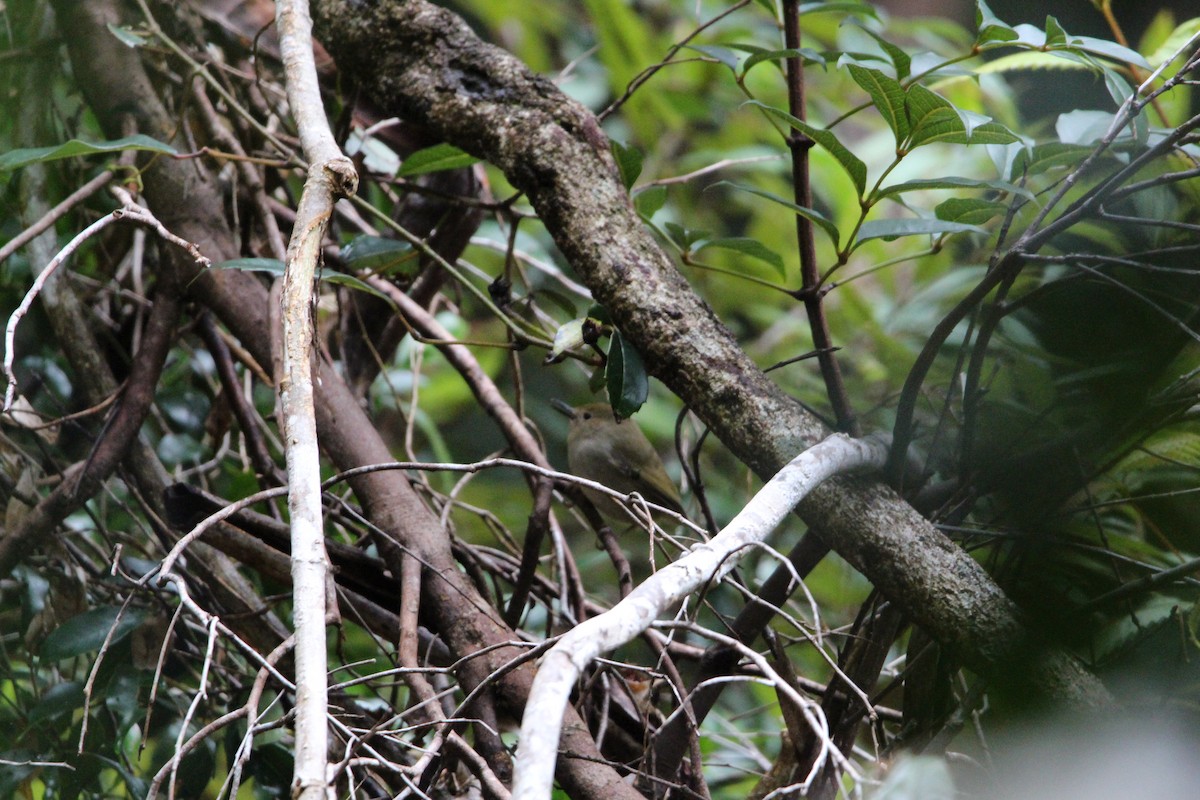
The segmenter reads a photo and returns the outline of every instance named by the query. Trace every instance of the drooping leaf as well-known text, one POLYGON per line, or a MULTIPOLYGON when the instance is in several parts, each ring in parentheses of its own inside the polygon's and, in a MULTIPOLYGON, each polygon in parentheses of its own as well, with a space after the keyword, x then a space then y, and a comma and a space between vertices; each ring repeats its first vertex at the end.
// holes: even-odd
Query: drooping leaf
POLYGON ((714 45, 686 45, 687 49, 693 50, 718 61, 736 73, 740 58, 735 51, 727 47, 723 47, 714 45))
POLYGON ((773 267, 780 278, 786 278, 786 270, 782 257, 758 240, 750 237, 731 237, 711 240, 702 243, 695 249, 699 251, 708 248, 715 248, 735 251, 747 256, 766 263, 773 267))
POLYGON ((836 249, 840 244, 840 234, 835 224, 819 212, 801 206, 791 201, 767 191, 752 186, 725 181, 713 185, 716 186, 727 185, 733 188, 753 194, 783 206, 800 215, 822 228, 830 238, 836 249))
POLYGON ((823 66, 827 63, 825 58, 818 52, 809 48, 764 50, 748 56, 742 67, 742 76, 748 74, 751 69, 764 62, 780 62, 788 58, 795 57, 803 58, 806 62, 819 64, 823 66))
POLYGON ((750 101, 750 105, 756 105, 767 113, 779 119, 808 136, 833 155, 850 177, 860 196, 865 190, 867 171, 865 164, 845 147, 833 132, 813 126, 793 116, 784 110, 756 101, 750 101))
POLYGON ((1029 190, 1012 183, 996 179, 980 179, 965 177, 949 176, 944 178, 922 179, 912 180, 883 187, 876 196, 880 198, 912 191, 967 188, 974 189, 985 189, 1013 194, 1032 200, 1034 196, 1029 190))
POLYGON ((984 228, 973 225, 936 219, 891 219, 867 221, 861 226, 855 243, 856 247, 866 241, 878 238, 889 240, 907 236, 920 235, 934 235, 963 232, 988 233, 984 228))
POLYGON ((890 42, 874 31, 854 21, 853 24, 878 43, 891 62, 898 80, 903 80, 908 77, 911 71, 911 56, 901 48, 890 42))
POLYGON ((613 329, 605 373, 605 382, 609 400, 617 418, 627 418, 633 415, 647 400, 649 388, 649 381, 641 356, 636 349, 623 338, 618 330, 613 329))
POLYGON ((405 178, 414 177, 425 174, 471 166, 481 160, 451 145, 443 143, 416 151, 404 159, 397 173, 398 177, 405 178))
POLYGON ((1111 59, 1118 62, 1131 64, 1146 69, 1150 69, 1150 63, 1138 52, 1115 42, 1095 38, 1087 36, 1071 36, 1068 42, 1070 47, 1077 48, 1089 53, 1111 59))
POLYGON ((36 163, 42 163, 80 156, 135 150, 147 151, 173 155, 178 151, 173 147, 143 134, 137 134, 119 139, 93 143, 77 139, 73 139, 63 144, 53 146, 12 150, 0 156, 0 172, 13 170, 36 163))

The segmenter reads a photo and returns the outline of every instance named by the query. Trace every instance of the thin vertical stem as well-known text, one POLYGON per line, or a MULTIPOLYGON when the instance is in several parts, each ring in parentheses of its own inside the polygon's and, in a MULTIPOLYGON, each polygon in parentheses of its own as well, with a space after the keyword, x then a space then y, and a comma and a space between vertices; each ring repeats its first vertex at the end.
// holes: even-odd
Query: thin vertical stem
MULTIPOLYGON (((822 303, 821 278, 816 256, 813 223, 804 216, 796 214, 796 225, 802 281, 802 288, 794 295, 803 302, 807 313, 819 364, 839 430, 854 436, 860 435, 857 420, 849 401, 836 357, 822 303)), ((809 154, 815 142, 800 131, 793 130, 787 140, 792 157, 792 176, 796 205, 812 209, 812 194, 809 164, 809 154)), ((805 85, 802 56, 794 55, 786 59, 789 113, 801 121, 806 119, 805 85)), ((799 4, 796 0, 786 0, 783 4, 785 45, 789 50, 798 51, 800 47, 799 4)))

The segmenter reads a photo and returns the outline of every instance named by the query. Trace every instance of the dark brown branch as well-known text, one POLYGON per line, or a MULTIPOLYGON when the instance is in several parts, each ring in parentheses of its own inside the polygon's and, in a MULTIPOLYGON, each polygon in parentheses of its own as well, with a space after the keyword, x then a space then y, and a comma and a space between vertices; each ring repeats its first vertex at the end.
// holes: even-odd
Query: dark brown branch
MULTIPOLYGON (((822 375, 839 430, 854 436, 861 435, 855 414, 848 398, 824 308, 820 269, 817 262, 813 222, 804 215, 796 214, 795 221, 801 268, 802 287, 796 296, 804 303, 822 375)), ((804 208, 813 208, 809 155, 816 142, 799 131, 791 131, 787 140, 792 158, 792 180, 795 203, 804 208)), ((806 120, 805 80, 802 56, 797 54, 786 58, 789 114, 800 120, 806 120)), ((783 4, 785 47, 797 53, 801 46, 798 0, 786 0, 783 4)))

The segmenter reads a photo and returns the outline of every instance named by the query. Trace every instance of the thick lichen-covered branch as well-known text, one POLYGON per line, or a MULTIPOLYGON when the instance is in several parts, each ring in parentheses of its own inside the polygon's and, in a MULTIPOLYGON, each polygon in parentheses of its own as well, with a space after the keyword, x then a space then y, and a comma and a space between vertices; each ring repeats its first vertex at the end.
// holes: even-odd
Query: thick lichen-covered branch
MULTIPOLYGON (((506 52, 483 42, 456 15, 420 0, 362 3, 345 0, 319 0, 315 5, 317 33, 339 64, 384 112, 399 114, 502 169, 514 186, 526 192, 557 244, 629 340, 639 347, 651 372, 682 398, 739 458, 764 477, 772 474, 799 452, 827 435, 820 422, 789 398, 758 369, 645 229, 616 173, 605 138, 592 114, 506 52)), ((831 481, 799 506, 804 520, 911 617, 976 670, 993 674, 1031 647, 1015 606, 973 560, 880 482, 862 478, 831 481)), ((1096 680, 1071 658, 1043 659, 1030 679, 1047 692, 1079 702, 1101 702, 1106 696, 1096 680)))

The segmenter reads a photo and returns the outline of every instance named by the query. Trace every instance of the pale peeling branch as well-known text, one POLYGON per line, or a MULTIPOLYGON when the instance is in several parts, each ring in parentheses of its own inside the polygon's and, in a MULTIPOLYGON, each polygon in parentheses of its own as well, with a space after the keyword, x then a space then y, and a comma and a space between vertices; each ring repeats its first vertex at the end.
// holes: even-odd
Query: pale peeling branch
POLYGON ((841 434, 832 436, 802 453, 775 475, 715 538, 693 548, 684 556, 654 574, 607 613, 589 619, 565 634, 543 658, 524 713, 514 781, 514 799, 539 800, 550 797, 563 712, 577 678, 593 659, 636 638, 681 599, 728 573, 753 546, 765 540, 801 499, 830 476, 883 466, 888 448, 878 439, 853 440, 841 434))
POLYGON ((313 55, 308 3, 303 0, 280 0, 275 6, 290 109, 299 130, 304 154, 310 165, 287 252, 283 292, 283 376, 278 382, 285 437, 291 528, 294 627, 296 631, 296 745, 292 796, 301 800, 317 800, 334 796, 328 775, 326 599, 329 566, 323 538, 319 454, 312 382, 314 338, 313 306, 316 270, 322 243, 337 198, 353 194, 358 183, 355 168, 337 146, 324 113, 313 55))

